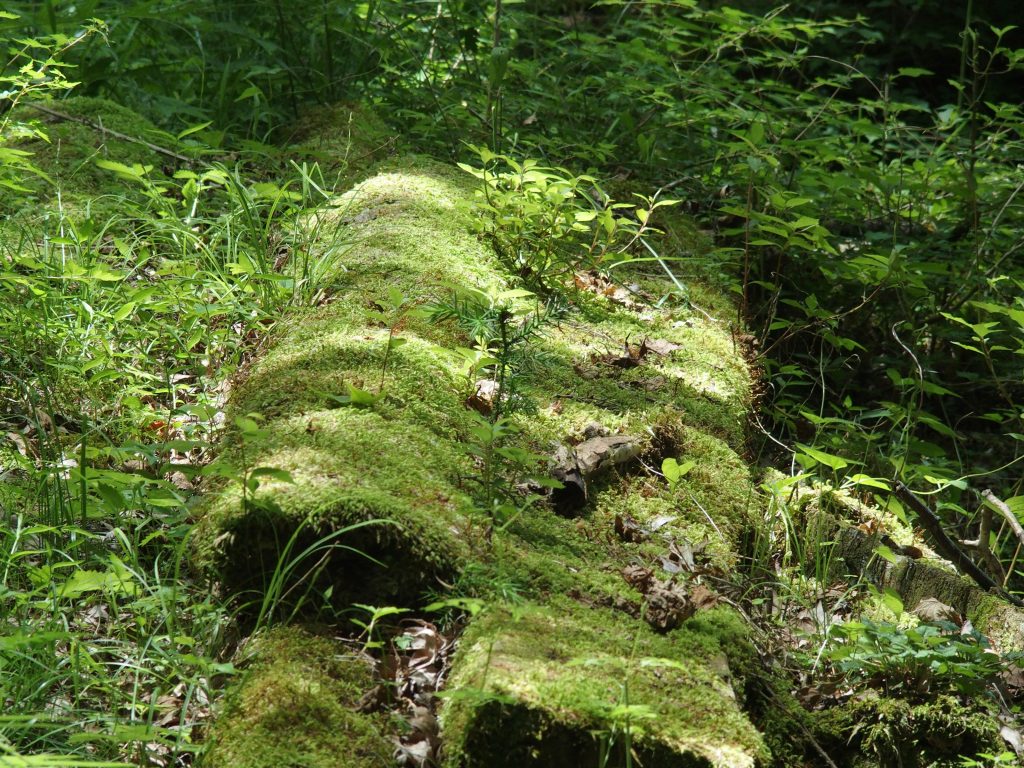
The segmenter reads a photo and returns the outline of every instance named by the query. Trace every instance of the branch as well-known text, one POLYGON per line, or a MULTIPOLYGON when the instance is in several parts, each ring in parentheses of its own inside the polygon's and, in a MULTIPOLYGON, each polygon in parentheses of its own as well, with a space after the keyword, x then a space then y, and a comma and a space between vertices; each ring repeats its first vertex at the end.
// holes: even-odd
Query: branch
POLYGON ((994 592, 1018 607, 1024 606, 1019 599, 1007 593, 961 549, 946 533, 938 516, 928 507, 906 486, 901 482, 896 482, 894 489, 894 493, 898 499, 911 508, 917 515, 920 522, 932 539, 938 552, 976 582, 983 589, 994 592))
POLYGON ((992 511, 984 506, 980 511, 981 517, 978 536, 972 540, 961 539, 961 545, 968 549, 978 553, 982 561, 989 570, 1001 583, 1005 584, 1006 574, 998 558, 989 546, 992 518, 992 511))
POLYGON ((1024 545, 1024 529, 1012 511, 1006 503, 1000 499, 988 488, 981 492, 981 496, 988 502, 990 506, 1002 516, 1006 521, 1019 541, 1024 545))
POLYGON ((195 161, 191 158, 142 139, 135 137, 107 128, 100 123, 77 116, 66 114, 37 103, 28 103, 24 106, 51 116, 60 120, 78 123, 110 135, 115 138, 144 146, 153 151, 172 158, 191 166, 195 161))

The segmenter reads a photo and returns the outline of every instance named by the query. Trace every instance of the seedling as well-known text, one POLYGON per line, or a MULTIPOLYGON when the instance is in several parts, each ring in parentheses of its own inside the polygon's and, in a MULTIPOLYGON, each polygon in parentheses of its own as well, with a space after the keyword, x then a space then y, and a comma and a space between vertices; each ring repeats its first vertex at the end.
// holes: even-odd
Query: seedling
MULTIPOLYGON (((404 326, 407 320, 422 313, 401 291, 394 287, 389 287, 385 297, 366 313, 369 318, 387 327, 388 331, 381 367, 380 379, 378 389, 378 396, 382 395, 384 391, 385 378, 390 357, 394 350, 406 343, 407 340, 396 335, 404 326)), ((352 394, 350 386, 350 398, 352 394)), ((357 404, 354 400, 352 404, 357 404)))
POLYGON ((674 492, 678 485, 680 480, 688 474, 695 466, 695 462, 689 460, 679 464, 677 459, 669 457, 663 460, 662 465, 662 473, 668 482, 670 489, 674 492))

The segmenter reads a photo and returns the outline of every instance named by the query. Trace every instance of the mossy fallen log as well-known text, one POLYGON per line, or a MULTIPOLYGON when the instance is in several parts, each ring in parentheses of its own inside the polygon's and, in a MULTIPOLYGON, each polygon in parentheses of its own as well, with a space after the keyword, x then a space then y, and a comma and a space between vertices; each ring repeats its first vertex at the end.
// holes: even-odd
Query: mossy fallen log
POLYGON ((909 613, 924 601, 936 601, 948 607, 960 618, 969 620, 973 627, 988 638, 996 650, 1003 653, 1024 651, 1024 610, 1008 601, 1003 596, 984 589, 933 550, 918 532, 877 507, 863 503, 843 491, 825 487, 801 491, 797 505, 812 545, 808 550, 809 558, 816 557, 814 542, 824 543, 831 549, 827 555, 829 578, 842 579, 854 576, 878 587, 892 589, 900 598, 909 613))
MULTIPOLYGON (((726 325, 683 305, 625 308, 603 297, 587 297, 537 339, 537 364, 524 372, 517 391, 522 407, 510 418, 524 447, 539 453, 586 442, 588 431, 639 436, 630 450, 639 463, 612 467, 593 482, 583 520, 565 520, 539 505, 494 531, 482 520, 466 479, 478 472, 467 446, 474 414, 467 402, 467 380, 454 349, 469 344, 457 328, 410 315, 401 322, 402 346, 388 348, 393 327, 382 327, 373 311, 392 290, 420 305, 460 289, 501 290, 515 283, 486 244, 472 233, 472 180, 429 160, 398 161, 354 189, 314 222, 328 244, 319 273, 327 301, 321 306, 298 312, 281 324, 269 349, 231 395, 223 456, 237 465, 286 470, 294 483, 266 477, 253 498, 244 498, 236 483, 226 485, 207 501, 194 536, 198 558, 231 591, 264 594, 284 553, 283 543, 297 537, 292 554, 329 537, 348 548, 316 557, 321 589, 339 612, 353 604, 420 606, 425 591, 491 594, 498 584, 526 607, 505 609, 498 600, 472 622, 456 657, 442 724, 448 765, 524 764, 492 761, 505 745, 527 745, 549 765, 565 765, 570 753, 583 760, 602 749, 601 731, 615 732, 636 713, 657 714, 658 722, 630 725, 641 752, 661 765, 751 766, 767 760, 767 751, 729 681, 732 660, 748 668, 753 657, 736 614, 724 605, 661 635, 643 619, 642 596, 621 576, 624 568, 637 561, 657 562, 673 541, 694 542, 707 560, 728 571, 757 501, 746 465, 739 456, 749 398, 749 376, 726 325), (668 456, 694 464, 675 488, 643 468, 668 456), (627 367, 611 364, 608 355, 645 338, 662 351, 627 367), (658 534, 620 542, 613 526, 625 514, 634 526, 654 524, 658 534), (250 442, 234 420, 260 414, 262 436, 250 442), (379 396, 365 408, 342 402, 349 386, 379 396), (483 647, 495 651, 493 674, 484 672, 483 647)), ((639 275, 641 291, 662 292, 666 282, 639 275)))
POLYGON ((453 579, 468 554, 464 533, 471 511, 471 501, 459 481, 469 468, 469 457, 460 439, 469 426, 469 416, 459 396, 457 365, 443 350, 456 346, 451 334, 423 320, 412 321, 402 330, 403 346, 389 350, 390 331, 371 318, 368 309, 394 289, 423 301, 435 296, 439 286, 499 284, 492 254, 469 233, 466 215, 456 205, 467 193, 452 172, 426 161, 413 169, 381 174, 352 190, 329 215, 331 226, 353 230, 340 246, 334 237, 321 278, 331 288, 329 304, 294 314, 277 333, 273 345, 231 397, 225 455, 237 466, 264 466, 289 472, 294 482, 267 481, 250 500, 236 483, 211 497, 194 537, 200 562, 218 574, 230 591, 263 594, 283 559, 312 548, 328 557, 319 588, 331 587, 335 604, 342 610, 352 602, 409 605, 419 602, 423 593, 453 579), (253 444, 235 425, 235 418, 258 414, 263 426, 261 438, 253 444), (381 396, 372 408, 342 403, 349 386, 381 396))
POLYGON ((444 765, 454 768, 511 768, 515 766, 621 765, 629 749, 648 768, 684 768, 690 766, 750 766, 769 759, 761 737, 741 710, 744 682, 734 669, 748 667, 753 656, 742 622, 729 609, 716 609, 698 616, 673 633, 659 634, 618 611, 584 606, 569 599, 552 599, 544 606, 529 604, 485 614, 471 625, 460 641, 462 645, 443 714, 445 730, 444 765))
POLYGON ((392 765, 393 748, 382 716, 360 713, 357 708, 360 697, 373 683, 373 668, 367 657, 346 653, 331 638, 316 636, 294 626, 268 632, 245 649, 241 682, 233 688, 214 727, 202 763, 207 768, 281 768, 286 765, 307 768, 385 768, 392 765))

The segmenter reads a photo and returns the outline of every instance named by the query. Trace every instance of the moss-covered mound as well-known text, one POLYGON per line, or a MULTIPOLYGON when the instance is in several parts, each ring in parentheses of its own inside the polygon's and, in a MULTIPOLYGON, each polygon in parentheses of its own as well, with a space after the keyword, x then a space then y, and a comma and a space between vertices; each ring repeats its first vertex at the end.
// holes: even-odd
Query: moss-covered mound
POLYGON ((383 734, 381 717, 356 712, 356 706, 364 691, 373 684, 372 668, 365 658, 347 654, 331 639, 310 635, 295 626, 271 632, 252 642, 245 652, 248 659, 242 682, 233 689, 210 737, 210 744, 203 761, 204 768, 281 768, 291 766, 306 768, 333 768, 341 763, 348 768, 382 768, 392 765, 393 746, 383 734))
POLYGON ((382 174, 357 187, 340 202, 327 225, 346 230, 323 256, 330 264, 321 274, 329 290, 329 304, 295 315, 278 333, 273 346, 233 397, 229 422, 256 414, 263 422, 263 434, 255 441, 229 426, 227 455, 237 466, 268 467, 289 472, 294 482, 269 482, 244 503, 237 483, 214 497, 195 536, 202 563, 213 567, 232 591, 263 590, 280 561, 320 542, 340 545, 323 571, 339 607, 354 601, 404 605, 417 603, 424 592, 454 577, 467 553, 463 532, 469 519, 470 501, 459 480, 468 472, 468 453, 462 444, 469 418, 460 398, 451 334, 421 320, 403 326, 401 347, 388 343, 392 332, 369 312, 395 288, 419 303, 434 298, 445 284, 484 286, 498 281, 492 255, 468 231, 466 216, 456 205, 466 192, 447 169, 424 163, 416 170, 382 174), (378 398, 374 404, 345 404, 349 386, 378 398), (294 535, 296 544, 284 551, 294 535))
POLYGON ((189 150, 136 112, 104 99, 76 96, 61 101, 21 105, 15 115, 16 122, 33 127, 44 137, 28 134, 16 143, 17 149, 30 153, 28 160, 43 176, 25 175, 21 180, 26 189, 19 191, 0 188, 0 210, 31 216, 42 209, 78 220, 116 218, 126 198, 139 197, 140 185, 125 182, 103 164, 110 163, 138 167, 139 173, 157 181, 165 181, 184 165, 189 150), (169 154, 160 154, 153 147, 164 148, 169 154))
POLYGON ((458 666, 449 682, 450 698, 445 713, 445 766, 480 767, 602 765, 603 754, 615 756, 610 764, 621 765, 626 750, 632 748, 644 766, 659 768, 690 766, 748 766, 768 757, 758 733, 743 714, 737 696, 744 684, 731 673, 727 651, 740 652, 745 628, 732 612, 716 609, 692 620, 676 631, 663 636, 616 611, 587 608, 571 601, 552 599, 546 606, 524 605, 512 611, 495 611, 474 622, 463 636, 458 666))

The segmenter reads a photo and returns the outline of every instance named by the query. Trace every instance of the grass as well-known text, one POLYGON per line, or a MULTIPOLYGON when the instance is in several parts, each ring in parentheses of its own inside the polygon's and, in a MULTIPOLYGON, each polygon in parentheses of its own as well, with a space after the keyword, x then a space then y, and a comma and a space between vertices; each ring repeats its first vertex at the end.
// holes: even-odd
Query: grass
MULTIPOLYGON (((333 191, 314 165, 293 165, 284 183, 268 184, 253 165, 206 165, 172 174, 148 168, 138 145, 105 138, 80 122, 52 125, 51 144, 27 143, 54 184, 37 185, 17 199, 26 205, 0 228, 0 284, 7 298, 0 308, 0 491, 0 605, 4 621, 0 636, 0 762, 27 759, 33 765, 165 764, 190 762, 208 725, 213 697, 235 670, 228 661, 235 643, 233 605, 209 589, 190 565, 191 506, 220 423, 219 412, 231 381, 288 307, 315 302, 324 252, 312 253, 311 215, 333 191)), ((153 128, 123 109, 97 99, 68 102, 62 109, 140 138, 154 138, 153 128)), ((339 239, 317 238, 330 257, 345 249, 339 239)))

